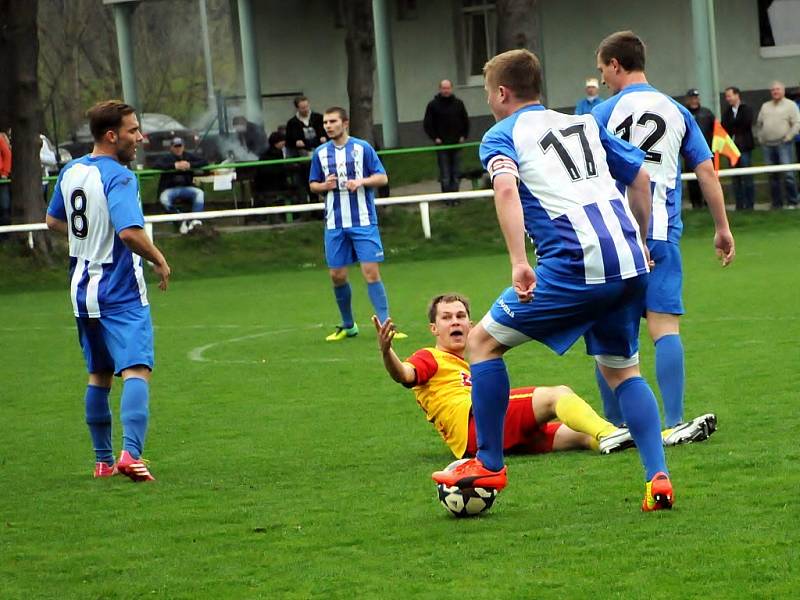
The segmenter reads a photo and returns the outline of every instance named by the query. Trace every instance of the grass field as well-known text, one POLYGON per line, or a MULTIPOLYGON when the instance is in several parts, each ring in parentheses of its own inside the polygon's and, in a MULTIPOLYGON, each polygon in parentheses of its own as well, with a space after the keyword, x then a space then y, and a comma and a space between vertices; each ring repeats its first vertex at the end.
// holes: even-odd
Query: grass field
MULTIPOLYGON (((368 319, 369 307, 363 282, 354 277, 355 310, 363 335, 335 346, 320 341, 337 317, 323 268, 232 271, 227 277, 177 277, 166 295, 150 285, 158 355, 151 396, 152 421, 146 451, 158 482, 136 485, 123 478, 92 481, 93 455, 83 419, 83 366, 64 288, 0 293, 2 365, 0 369, 0 598, 400 598, 404 597, 535 598, 795 598, 800 578, 800 528, 792 505, 800 483, 797 410, 800 271, 794 261, 799 231, 789 215, 763 215, 739 223, 737 263, 723 272, 712 258, 706 220, 690 219, 684 244, 686 318, 682 321, 688 373, 687 413, 717 412, 720 430, 706 443, 668 449, 678 504, 673 512, 641 515, 641 471, 635 451, 602 458, 585 452, 510 459, 510 483, 487 516, 455 521, 437 504, 430 473, 452 459, 408 392, 385 376, 368 319)), ((460 259, 443 259, 448 240, 416 261, 389 260, 383 271, 395 318, 411 337, 396 347, 404 355, 427 343, 425 303, 433 293, 456 289, 472 297, 477 320, 508 280, 507 260, 499 251, 460 259)), ((513 384, 569 384, 599 409, 590 360, 579 343, 563 359, 531 344, 507 355, 513 384)), ((652 382, 652 348, 644 342, 643 365, 652 382)), ((391 249, 402 226, 387 231, 387 247, 391 249)), ((494 241, 497 225, 484 221, 494 241)), ((191 263, 191 257, 176 256, 177 265, 191 263)))

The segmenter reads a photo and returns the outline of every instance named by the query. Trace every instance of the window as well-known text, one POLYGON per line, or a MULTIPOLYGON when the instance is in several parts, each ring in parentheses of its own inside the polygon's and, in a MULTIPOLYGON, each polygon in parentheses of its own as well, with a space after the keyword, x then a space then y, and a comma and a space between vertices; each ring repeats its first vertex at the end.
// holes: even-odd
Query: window
POLYGON ((486 61, 496 54, 496 9, 494 0, 461 0, 460 15, 461 45, 461 63, 465 84, 483 85, 482 69, 486 61))
POLYGON ((758 10, 760 37, 760 55, 765 58, 796 56, 800 55, 800 28, 796 27, 800 20, 800 0, 758 0, 758 10))

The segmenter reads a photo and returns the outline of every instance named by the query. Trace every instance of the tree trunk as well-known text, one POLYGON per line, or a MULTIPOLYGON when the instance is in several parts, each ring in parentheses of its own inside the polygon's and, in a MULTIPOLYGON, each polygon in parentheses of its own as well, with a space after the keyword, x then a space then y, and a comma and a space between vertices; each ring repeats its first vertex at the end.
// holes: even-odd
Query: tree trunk
MULTIPOLYGON (((41 143, 42 117, 37 75, 38 53, 37 20, 38 0, 28 0, 22 3, 11 0, 0 0, 0 23, 4 23, 7 48, 5 63, 8 68, 7 75, 11 85, 10 104, 13 160, 11 178, 11 189, 12 203, 23 206, 23 222, 30 223, 44 222, 45 206, 41 183, 42 174, 39 154, 41 143)), ((46 263, 51 263, 49 239, 44 232, 36 232, 33 236, 34 243, 33 256, 46 263)))
POLYGON ((374 145, 373 126, 373 106, 375 54, 374 26, 371 0, 351 0, 344 3, 346 34, 345 43, 348 68, 347 88, 350 105, 350 133, 374 145))
MULTIPOLYGON (((535 54, 544 65, 543 48, 541 36, 541 16, 539 0, 496 0, 497 20, 497 52, 499 53, 514 49, 527 49, 535 54)), ((542 101, 544 102, 546 94, 545 82, 543 77, 542 101)))

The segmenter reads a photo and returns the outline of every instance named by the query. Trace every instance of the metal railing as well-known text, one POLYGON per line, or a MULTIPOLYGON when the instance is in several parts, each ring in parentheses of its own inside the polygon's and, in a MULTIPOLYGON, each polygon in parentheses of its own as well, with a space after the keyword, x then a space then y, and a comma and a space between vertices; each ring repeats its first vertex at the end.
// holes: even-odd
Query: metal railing
MULTIPOLYGON (((326 208, 323 202, 280 206, 246 208, 172 214, 149 215, 145 216, 145 223, 150 224, 182 221, 195 219, 208 220, 225 218, 321 211, 326 208)), ((387 206, 407 204, 419 204, 422 230, 426 240, 431 238, 431 227, 429 207, 431 203, 452 200, 490 198, 494 195, 491 189, 442 193, 419 194, 386 198, 376 198, 375 202, 376 206, 387 206)), ((718 174, 720 178, 748 175, 765 174, 800 170, 800 162, 794 164, 727 169, 720 170, 718 174)), ((4 226, 0 226, 0 233, 22 233, 46 230, 46 223, 31 223, 4 226)), ((681 174, 681 180, 685 181, 698 179, 694 173, 681 174)), ((147 228, 152 237, 152 225, 147 228)), ((224 169, 231 165, 222 165, 224 169)))

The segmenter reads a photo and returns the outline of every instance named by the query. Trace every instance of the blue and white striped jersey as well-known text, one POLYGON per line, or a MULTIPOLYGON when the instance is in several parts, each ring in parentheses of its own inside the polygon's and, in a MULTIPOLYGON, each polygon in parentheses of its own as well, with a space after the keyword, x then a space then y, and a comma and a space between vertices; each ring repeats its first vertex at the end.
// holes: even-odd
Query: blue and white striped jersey
POLYGON ((518 178, 526 230, 536 248, 538 264, 560 278, 595 284, 635 277, 648 271, 636 222, 625 200, 615 185, 615 178, 631 184, 641 167, 644 152, 608 134, 588 115, 578 116, 566 115, 546 109, 540 105, 529 105, 497 123, 485 134, 480 147, 480 159, 492 178, 501 173, 511 173, 518 178))
POLYGON ((133 173, 111 157, 86 155, 67 164, 59 175, 47 214, 68 223, 70 266, 70 293, 75 316, 96 318, 148 304, 141 257, 131 252, 120 240, 118 233, 129 227, 144 227, 144 221, 139 199, 138 182, 133 173))
POLYGON ((698 164, 713 157, 711 152, 696 122, 689 111, 670 97, 661 93, 647 83, 630 85, 592 110, 592 114, 599 124, 613 134, 641 148, 645 153, 644 165, 650 177, 653 203, 648 239, 669 241, 678 244, 682 233, 681 208, 682 188, 680 178, 681 170, 680 155, 685 158, 688 168, 694 169, 698 164))
POLYGON ((335 146, 332 140, 316 148, 312 156, 309 182, 323 182, 331 173, 338 177, 338 187, 327 192, 325 200, 326 206, 325 213, 326 229, 334 229, 373 225, 377 225, 377 216, 374 201, 374 189, 362 186, 354 192, 348 192, 345 186, 347 180, 369 177, 377 173, 385 174, 385 170, 377 154, 370 144, 358 138, 350 137, 343 147, 335 146))

